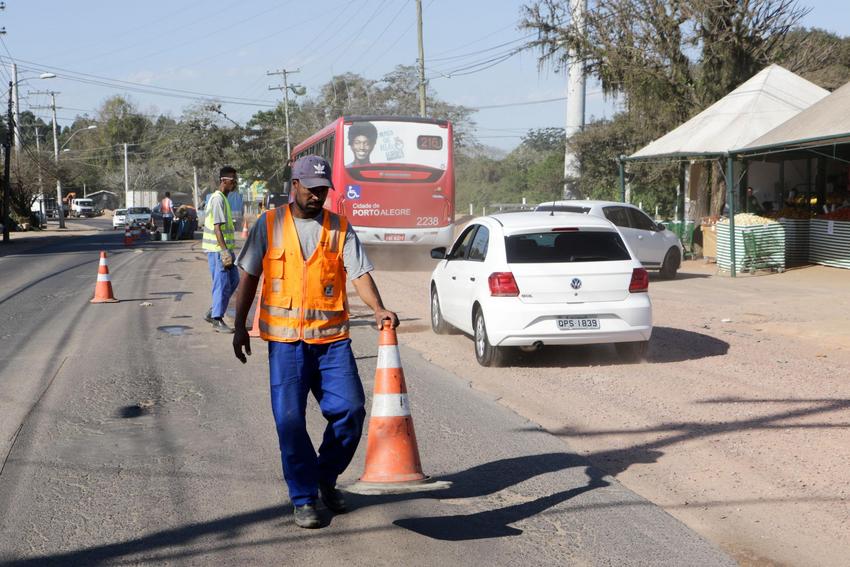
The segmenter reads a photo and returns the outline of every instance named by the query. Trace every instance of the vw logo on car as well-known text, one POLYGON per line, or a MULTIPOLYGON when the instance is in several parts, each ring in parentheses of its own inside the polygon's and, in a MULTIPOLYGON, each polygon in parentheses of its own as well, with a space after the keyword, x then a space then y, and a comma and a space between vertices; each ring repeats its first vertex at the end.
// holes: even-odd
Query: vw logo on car
POLYGON ((582 285, 582 281, 578 278, 573 278, 571 281, 570 285, 572 289, 576 290, 580 289, 582 285))

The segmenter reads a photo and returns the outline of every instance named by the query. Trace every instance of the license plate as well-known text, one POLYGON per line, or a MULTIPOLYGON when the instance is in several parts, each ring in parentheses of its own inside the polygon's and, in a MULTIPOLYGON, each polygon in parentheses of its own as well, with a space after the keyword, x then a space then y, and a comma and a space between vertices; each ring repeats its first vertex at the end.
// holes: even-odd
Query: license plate
POLYGON ((385 242, 386 241, 404 241, 405 239, 405 234, 401 233, 387 233, 384 237, 385 242))
POLYGON ((586 330, 599 329, 599 322, 598 318, 592 317, 572 317, 568 318, 563 318, 557 319, 557 324, 559 329, 564 331, 575 330, 586 330))

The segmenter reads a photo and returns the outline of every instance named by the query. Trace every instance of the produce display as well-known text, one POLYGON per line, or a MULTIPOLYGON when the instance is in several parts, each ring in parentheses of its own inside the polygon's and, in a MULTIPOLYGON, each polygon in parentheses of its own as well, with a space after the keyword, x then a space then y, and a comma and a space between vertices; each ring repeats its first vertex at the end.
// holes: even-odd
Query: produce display
POLYGON ((808 209, 791 207, 785 206, 777 212, 770 215, 773 218, 798 219, 810 219, 813 215, 808 209))
MULTIPOLYGON (((773 219, 766 217, 750 213, 741 213, 734 216, 734 220, 736 227, 741 226, 750 226, 771 224, 775 224, 777 221, 773 219)), ((725 217, 718 221, 718 224, 729 224, 729 219, 725 217)))

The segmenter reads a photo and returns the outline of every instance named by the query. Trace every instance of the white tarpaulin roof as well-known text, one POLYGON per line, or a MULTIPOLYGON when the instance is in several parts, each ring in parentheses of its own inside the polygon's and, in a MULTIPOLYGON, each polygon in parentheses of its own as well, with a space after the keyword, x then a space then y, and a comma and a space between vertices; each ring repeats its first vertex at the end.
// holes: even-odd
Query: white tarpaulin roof
POLYGON ((769 146, 797 146, 816 145, 831 141, 844 141, 850 138, 850 82, 835 91, 749 144, 742 151, 769 146))
POLYGON ((775 64, 765 68, 724 97, 680 126, 631 155, 630 158, 671 157, 685 157, 721 154, 748 145, 756 139, 828 95, 828 91, 775 64))

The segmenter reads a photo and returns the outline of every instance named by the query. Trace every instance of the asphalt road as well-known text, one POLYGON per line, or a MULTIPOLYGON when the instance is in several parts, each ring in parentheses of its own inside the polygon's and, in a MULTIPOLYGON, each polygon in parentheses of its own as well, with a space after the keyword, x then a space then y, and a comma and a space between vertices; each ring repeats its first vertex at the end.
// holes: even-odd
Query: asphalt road
MULTIPOLYGON (((244 367, 234 359, 228 336, 213 333, 201 317, 208 304, 208 276, 199 241, 150 243, 126 250, 105 219, 92 219, 104 232, 66 237, 0 258, 0 472, 0 563, 12 565, 178 564, 449 565, 733 565, 731 560, 666 513, 588 465, 567 444, 470 387, 463 378, 439 369, 404 347, 401 351, 425 473, 453 483, 448 490, 393 496, 349 495, 352 513, 330 518, 326 528, 312 532, 295 527, 283 485, 268 399, 264 345, 255 342, 253 356, 244 367), (119 304, 90 305, 100 249, 108 250, 113 285, 119 304)), ((373 384, 377 334, 368 315, 355 316, 351 334, 367 396, 373 384)), ((353 484, 363 469, 365 442, 340 485, 353 484)), ((322 420, 312 400, 308 408, 314 440, 320 437, 322 420)))

